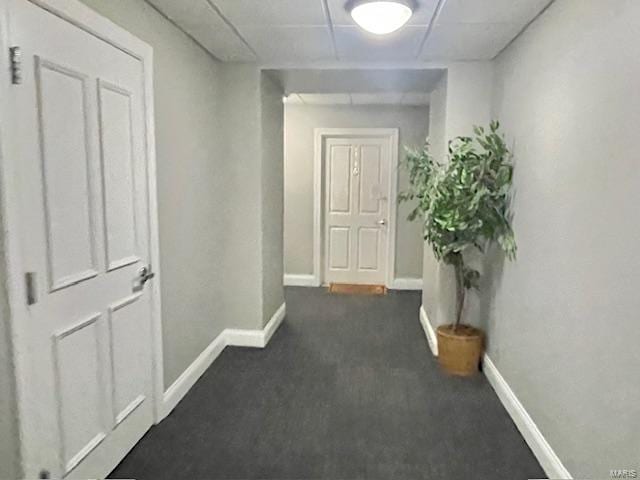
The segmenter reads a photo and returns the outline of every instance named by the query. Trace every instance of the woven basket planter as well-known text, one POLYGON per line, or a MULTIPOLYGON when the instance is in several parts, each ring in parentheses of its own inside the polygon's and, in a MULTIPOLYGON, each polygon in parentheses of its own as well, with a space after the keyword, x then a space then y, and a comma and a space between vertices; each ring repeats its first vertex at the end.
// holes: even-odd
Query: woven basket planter
POLYGON ((459 376, 471 376, 478 372, 481 357, 483 352, 484 336, 482 331, 473 327, 465 325, 459 325, 455 328, 451 325, 445 325, 437 328, 438 350, 438 361, 442 368, 448 373, 459 376))

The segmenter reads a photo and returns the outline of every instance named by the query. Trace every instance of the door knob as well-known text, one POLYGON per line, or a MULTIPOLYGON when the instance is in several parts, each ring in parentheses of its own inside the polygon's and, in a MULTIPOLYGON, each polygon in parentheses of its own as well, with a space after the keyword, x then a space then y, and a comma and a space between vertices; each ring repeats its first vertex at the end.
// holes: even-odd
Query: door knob
POLYGON ((386 226, 387 222, 387 220, 386 219, 382 219, 378 221, 377 224, 381 226, 386 226))
POLYGON ((136 292, 141 291, 147 282, 155 277, 155 273, 152 270, 151 266, 144 266, 140 268, 140 269, 136 278, 134 282, 133 291, 136 292))
POLYGON ((152 271, 150 266, 143 266, 139 271, 139 280, 142 285, 143 285, 148 281, 154 278, 156 273, 152 272, 152 271))

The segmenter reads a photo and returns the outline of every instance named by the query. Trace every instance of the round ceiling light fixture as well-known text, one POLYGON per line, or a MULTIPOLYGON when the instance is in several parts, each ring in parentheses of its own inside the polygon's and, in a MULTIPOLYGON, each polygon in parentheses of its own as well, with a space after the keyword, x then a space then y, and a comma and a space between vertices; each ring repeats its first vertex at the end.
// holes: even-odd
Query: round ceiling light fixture
POLYGON ((383 35, 391 33, 403 27, 409 20, 413 14, 415 7, 414 1, 410 0, 353 0, 348 2, 346 7, 354 20, 360 27, 369 32, 378 35, 383 35))

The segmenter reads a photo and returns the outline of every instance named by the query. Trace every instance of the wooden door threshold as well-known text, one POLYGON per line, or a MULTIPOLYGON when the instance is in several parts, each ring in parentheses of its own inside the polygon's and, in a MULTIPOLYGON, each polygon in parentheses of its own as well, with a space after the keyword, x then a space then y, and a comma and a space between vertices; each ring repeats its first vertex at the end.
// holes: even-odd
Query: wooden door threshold
POLYGON ((373 285, 351 284, 331 283, 328 288, 329 294, 358 295, 386 295, 388 289, 383 285, 373 285))

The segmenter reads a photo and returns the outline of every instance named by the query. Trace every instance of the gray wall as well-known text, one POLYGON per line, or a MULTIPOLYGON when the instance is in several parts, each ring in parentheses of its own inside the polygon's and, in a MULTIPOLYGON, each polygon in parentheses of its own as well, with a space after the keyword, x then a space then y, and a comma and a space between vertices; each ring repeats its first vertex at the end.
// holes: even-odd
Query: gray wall
MULTIPOLYGON (((285 269, 286 274, 311 274, 313 270, 313 196, 314 128, 400 128, 400 160, 404 157, 403 145, 421 147, 428 133, 429 107, 389 106, 313 106, 288 104, 285 108, 285 213, 284 235, 285 269)), ((398 208, 398 227, 396 243, 396 278, 420 278, 422 267, 422 237, 420 224, 406 221, 410 208, 404 203, 398 208)), ((399 191, 407 187, 406 172, 401 168, 399 178, 399 191)))
POLYGON ((223 213, 219 228, 226 232, 221 244, 211 246, 223 257, 225 276, 216 280, 220 289, 225 313, 235 323, 234 328, 258 329, 262 321, 261 216, 260 202, 261 188, 260 99, 260 74, 256 67, 249 65, 225 65, 223 72, 224 96, 221 109, 216 114, 222 122, 220 128, 224 138, 223 154, 216 166, 221 181, 225 184, 222 188, 221 197, 217 202, 216 209, 223 213), (234 290, 228 289, 233 284, 234 290))
POLYGON ((233 328, 262 329, 284 301, 283 276, 283 132, 284 126, 282 88, 253 64, 224 64, 222 75, 224 97, 218 114, 222 120, 223 144, 220 172, 224 180, 224 197, 216 206, 225 212, 225 223, 219 226, 226 232, 223 244, 219 254, 224 256, 225 277, 218 282, 222 287, 226 284, 235 288, 224 288, 221 305, 233 328))
POLYGON ((502 121, 515 154, 515 230, 519 246, 517 263, 494 263, 486 291, 492 298, 482 309, 489 333, 489 354, 574 478, 608 478, 610 468, 640 468, 640 268, 640 215, 640 172, 637 140, 640 129, 640 97, 637 84, 640 77, 640 2, 633 0, 586 1, 582 0, 558 0, 497 60, 494 115, 502 121))
POLYGON ((267 323, 284 301, 283 278, 283 226, 284 204, 284 121, 283 91, 280 85, 275 82, 266 74, 262 74, 260 79, 261 93, 261 136, 262 174, 261 178, 262 244, 262 268, 263 293, 262 306, 263 324, 267 323))
MULTIPOLYGON (((492 116, 500 120, 515 155, 514 226, 519 247, 517 262, 506 262, 495 250, 485 259, 483 284, 479 296, 473 296, 467 312, 469 323, 479 323, 488 332, 488 354, 574 478, 609 478, 609 469, 640 468, 640 349, 637 344, 640 337, 640 287, 638 242, 640 235, 637 206, 640 201, 640 174, 636 141, 640 126, 640 98, 636 79, 640 77, 640 3, 635 0, 588 1, 580 0, 558 0, 495 61, 493 76, 492 116)), ((485 116, 486 80, 462 89, 475 97, 460 95, 459 69, 448 73, 447 114, 459 115, 459 120, 446 119, 447 132, 455 132, 485 116)), ((425 261, 425 307, 434 325, 451 321, 453 308, 453 282, 450 273, 425 261), (439 285, 436 295, 426 286, 432 282, 439 285)))

